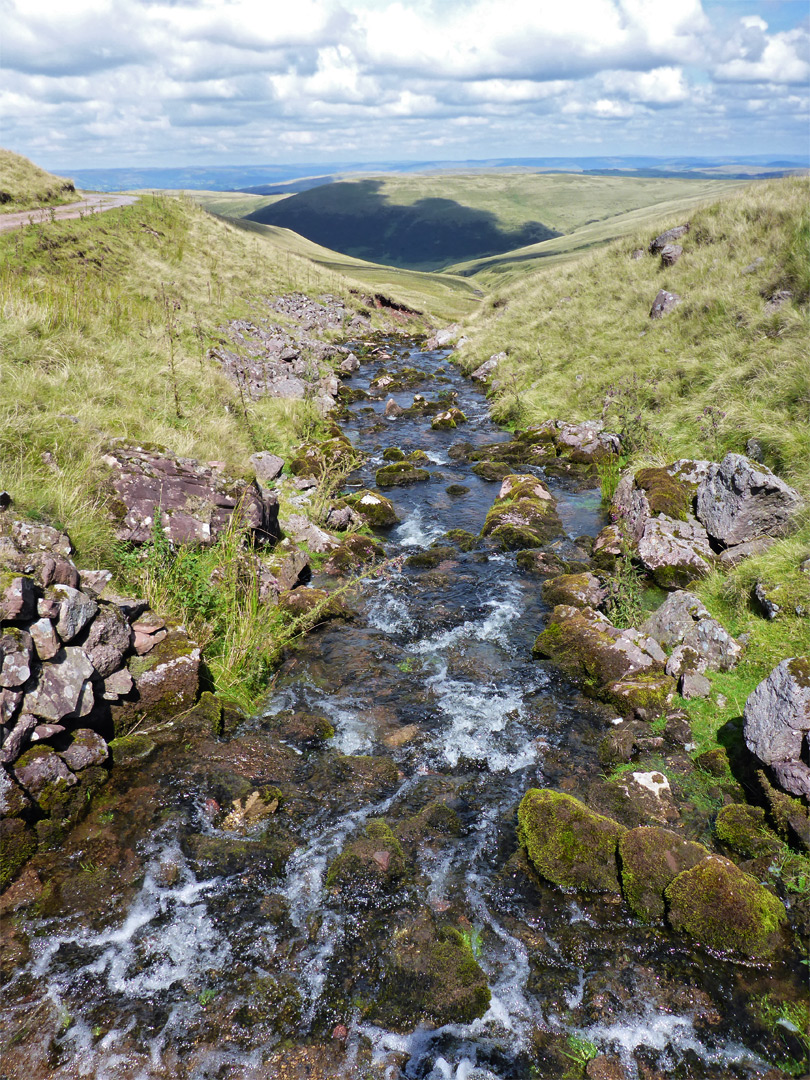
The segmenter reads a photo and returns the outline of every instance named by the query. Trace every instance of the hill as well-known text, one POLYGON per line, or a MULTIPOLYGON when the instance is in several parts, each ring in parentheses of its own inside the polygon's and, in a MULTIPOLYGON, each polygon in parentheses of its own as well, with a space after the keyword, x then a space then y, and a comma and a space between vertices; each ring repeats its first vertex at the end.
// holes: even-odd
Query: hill
POLYGON ((40 168, 24 157, 7 150, 0 148, 0 213, 17 212, 45 205, 59 205, 76 201, 79 197, 76 193, 73 181, 50 173, 40 168))
POLYGON ((248 215, 250 220, 291 229, 319 244, 366 260, 414 269, 433 270, 542 243, 592 224, 676 198, 713 198, 729 184, 725 181, 662 178, 651 179, 520 172, 516 173, 479 173, 380 177, 329 184, 301 193, 248 215))

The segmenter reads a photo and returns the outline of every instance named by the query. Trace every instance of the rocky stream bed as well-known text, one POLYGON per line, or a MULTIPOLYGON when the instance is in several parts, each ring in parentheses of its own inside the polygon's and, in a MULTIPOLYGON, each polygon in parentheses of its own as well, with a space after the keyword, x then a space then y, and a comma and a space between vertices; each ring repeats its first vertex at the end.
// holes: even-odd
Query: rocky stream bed
MULTIPOLYGON (((6 892, 2 1078, 123 1080, 251 1080, 281 1077, 379 1077, 424 1080, 503 1080, 587 1076, 596 1080, 779 1077, 774 1061, 802 1058, 801 1031, 765 1022, 762 1001, 802 1002, 808 974, 795 945, 796 913, 758 883, 762 851, 744 857, 717 839, 718 807, 744 805, 746 792, 721 768, 708 803, 695 797, 689 724, 670 704, 680 676, 649 632, 606 633, 599 579, 591 578, 593 541, 606 527, 594 461, 613 449, 610 438, 591 432, 588 452, 532 454, 491 422, 484 395, 448 362, 448 349, 422 351, 400 338, 367 355, 342 392, 341 429, 366 459, 348 481, 355 494, 342 505, 362 514, 390 498, 397 520, 378 530, 388 561, 342 598, 354 616, 332 619, 288 653, 261 709, 248 720, 225 716, 205 698, 171 733, 141 729, 119 744, 109 781, 88 793, 88 816, 6 892), (744 892, 769 923, 752 946, 696 924, 693 899, 705 887, 723 919, 738 917, 734 897, 744 892), (579 664, 554 628, 585 625, 583 633, 600 635, 604 667, 579 664), (615 670, 616 649, 634 665, 615 670)), ((718 665, 737 649, 710 628, 718 665)), ((310 585, 335 587, 329 561, 310 585)), ((677 646, 692 627, 704 618, 694 610, 677 646)), ((707 666, 692 653, 693 675, 707 666)))

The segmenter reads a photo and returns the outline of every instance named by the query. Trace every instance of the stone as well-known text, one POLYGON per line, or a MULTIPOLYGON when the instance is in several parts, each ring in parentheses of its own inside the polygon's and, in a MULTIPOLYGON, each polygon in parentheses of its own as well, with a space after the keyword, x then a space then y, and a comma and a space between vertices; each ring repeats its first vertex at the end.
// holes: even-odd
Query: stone
POLYGON ((686 223, 682 225, 674 227, 657 236, 650 244, 649 249, 651 253, 655 254, 660 252, 669 244, 683 236, 690 230, 690 223, 686 223))
POLYGON ((668 778, 662 772, 655 770, 646 772, 640 770, 623 774, 615 781, 616 786, 623 794, 634 811, 642 820, 649 819, 666 824, 673 823, 679 819, 680 813, 674 801, 668 778))
POLYGON ((44 588, 52 584, 59 584, 78 589, 80 584, 80 575, 72 560, 59 555, 46 554, 37 559, 39 580, 44 588))
POLYGON ((37 599, 36 583, 31 577, 23 576, 11 576, 1 575, 0 580, 0 621, 14 622, 19 621, 27 621, 35 616, 36 611, 37 599))
POLYGON ((729 568, 736 566, 746 558, 764 553, 775 543, 777 537, 760 537, 754 540, 724 549, 719 556, 720 567, 729 568))
POLYGON ((50 661, 42 667, 36 686, 26 692, 23 704, 24 710, 46 721, 59 722, 66 717, 87 715, 93 707, 93 694, 90 680, 94 670, 90 661, 82 649, 74 646, 66 646, 50 661))
POLYGON ((384 407, 384 415, 389 418, 395 418, 401 416, 406 410, 397 403, 393 398, 389 398, 384 407))
POLYGON ((10 724, 16 715, 19 709, 23 699, 23 691, 4 687, 0 689, 0 726, 6 726, 10 724))
POLYGON ((341 362, 339 366, 341 372, 345 374, 350 374, 358 370, 360 366, 360 362, 353 352, 350 352, 341 362))
POLYGON ((784 942, 783 930, 788 919, 784 905, 753 877, 745 873, 729 860, 717 855, 710 855, 693 867, 678 874, 665 890, 669 922, 676 931, 686 933, 705 948, 728 957, 759 961, 771 959, 780 949, 784 942))
POLYGON ((460 423, 464 423, 467 419, 464 413, 459 409, 455 407, 438 413, 433 419, 430 426, 434 430, 439 430, 455 428, 460 423))
POLYGON ((659 319, 670 312, 681 302, 681 297, 677 294, 661 289, 656 296, 650 311, 650 318, 659 319))
POLYGON ((596 610, 607 596, 607 591, 595 575, 586 572, 579 574, 564 574, 544 582, 541 588, 543 599, 550 605, 566 604, 578 607, 589 607, 596 610))
POLYGON ((192 459, 181 458, 162 448, 152 449, 141 446, 115 446, 104 459, 111 469, 110 483, 114 496, 113 506, 118 524, 116 535, 120 540, 136 544, 148 543, 152 538, 155 527, 155 515, 159 514, 161 528, 167 540, 177 544, 211 545, 229 528, 232 517, 243 524, 255 543, 273 543, 279 538, 277 497, 269 492, 263 492, 255 482, 229 478, 219 471, 192 459))
POLYGON ((595 688, 594 696, 610 704, 623 714, 632 713, 636 716, 646 720, 651 720, 665 712, 673 698, 676 686, 675 680, 663 672, 644 673, 638 672, 604 684, 595 688))
POLYGON ((713 618, 704 618, 695 623, 685 634, 683 640, 683 648, 691 650, 700 658, 698 667, 701 672, 706 670, 721 671, 732 670, 737 664, 743 652, 742 646, 713 618))
POLYGON ((697 487, 697 515, 714 542, 730 547, 749 542, 763 536, 778 536, 788 531, 795 516, 804 504, 799 493, 773 474, 766 466, 751 461, 742 455, 730 453, 718 464, 712 464, 705 479, 697 487))
POLYGON ((518 810, 518 837, 536 871, 547 880, 562 887, 615 894, 621 891, 617 863, 617 844, 627 830, 615 821, 597 814, 572 796, 548 789, 530 789, 523 797, 518 810))
POLYGON ((0 686, 13 689, 23 686, 31 678, 34 662, 34 651, 32 639, 29 633, 14 627, 7 627, 0 631, 0 686))
POLYGON ((80 583, 81 590, 96 599, 107 589, 112 578, 112 572, 105 570, 80 570, 80 583))
POLYGON ((249 460, 254 469, 257 481, 263 486, 269 485, 279 477, 284 467, 284 459, 268 451, 260 451, 250 456, 249 460))
POLYGON ((346 845, 341 853, 329 866, 325 880, 327 887, 335 890, 340 896, 342 903, 350 910, 374 909, 383 910, 396 900, 393 895, 406 877, 407 867, 402 847, 385 821, 378 819, 371 819, 366 823, 365 834, 346 845))
POLYGON ((36 726, 30 737, 32 743, 41 741, 45 741, 63 733, 67 730, 63 724, 47 723, 41 723, 36 726))
POLYGON ((714 558, 705 529, 696 521, 678 521, 662 515, 646 521, 637 549, 639 559, 660 587, 668 589, 680 589, 697 579, 707 576, 711 571, 714 558))
POLYGON ((285 539, 275 550, 271 558, 265 560, 264 565, 273 576, 278 585, 279 591, 287 591, 309 580, 311 573, 309 555, 285 539))
POLYGON ((367 536, 352 534, 343 541, 338 548, 333 551, 323 566, 323 571, 327 574, 338 576, 345 576, 357 572, 360 566, 384 557, 384 551, 381 545, 367 536))
POLYGON ((673 266, 679 259, 683 253, 682 246, 675 244, 667 244, 660 249, 661 261, 663 266, 673 266))
POLYGON ((470 378, 476 381, 483 382, 487 381, 494 372, 499 364, 506 359, 506 352, 491 355, 490 357, 470 374, 470 378))
POLYGON ((752 605, 760 616, 770 621, 776 619, 781 612, 782 609, 769 594, 767 586, 760 582, 756 582, 751 592, 752 605))
POLYGON ((765 813, 762 807, 744 804, 732 804, 721 807, 715 820, 715 831, 719 840, 743 858, 756 858, 778 854, 782 846, 778 836, 767 827, 765 813))
POLYGON ((589 465, 608 459, 620 452, 621 440, 618 434, 604 430, 600 422, 595 420, 588 420, 575 424, 556 419, 531 426, 517 436, 518 443, 526 444, 534 452, 527 455, 525 447, 521 457, 542 458, 547 452, 548 445, 552 446, 557 453, 576 464, 589 465))
POLYGON ((54 785, 69 787, 76 784, 78 780, 59 754, 50 747, 40 745, 27 750, 17 762, 13 769, 13 773, 17 781, 33 799, 37 800, 44 790, 54 785))
POLYGON ((345 506, 332 507, 326 517, 326 525, 331 529, 338 531, 345 531, 362 523, 361 519, 350 506, 344 505, 345 506))
POLYGON ((51 659, 62 647, 51 619, 42 618, 28 626, 28 632, 31 636, 37 655, 43 661, 51 659))
POLYGON ((145 656, 131 658, 128 665, 135 684, 130 701, 111 704, 111 710, 117 736, 134 719, 146 715, 153 719, 172 719, 176 713, 194 705, 199 694, 200 684, 200 648, 181 627, 170 627, 167 635, 145 656))
POLYGON ((642 625, 641 630, 653 637, 662 645, 674 648, 667 665, 669 674, 678 675, 691 668, 701 673, 707 670, 731 670, 742 656, 742 647, 717 621, 711 618, 708 611, 698 597, 687 591, 679 590, 668 596, 666 600, 642 625))
POLYGON ((489 536, 499 541, 503 550, 516 550, 542 547, 546 542, 563 531, 554 500, 545 486, 535 476, 514 474, 504 478, 499 494, 487 515, 481 534, 482 538, 489 536))
POLYGON ((28 554, 43 553, 53 556, 57 555, 67 558, 73 553, 73 547, 68 536, 49 526, 18 520, 10 522, 10 529, 2 528, 3 533, 10 536, 14 543, 24 552, 28 554))
POLYGON ((37 847, 36 835, 19 817, 0 818, 0 891, 5 890, 7 885, 14 879, 25 864, 35 854, 37 847))
POLYGON ((104 680, 103 699, 109 701, 117 701, 120 697, 125 696, 131 692, 134 686, 134 681, 129 671, 125 668, 120 669, 107 676, 104 680))
POLYGON ((670 594, 659 608, 645 620, 641 627, 643 632, 653 637, 663 646, 673 646, 681 643, 696 621, 709 617, 709 611, 697 596, 687 591, 678 590, 670 594))
POLYGON ((431 478, 428 470, 416 467, 412 463, 404 461, 391 463, 377 470, 375 478, 376 484, 380 487, 398 486, 427 481, 431 478))
POLYGON ((46 593, 46 598, 56 601, 59 605, 59 612, 56 624, 56 631, 62 642, 68 643, 78 636, 85 627, 95 616, 99 610, 97 602, 80 591, 69 586, 57 584, 49 587, 46 593))
POLYGON ((780 787, 792 795, 810 797, 810 769, 803 759, 803 745, 810 732, 810 657, 802 656, 784 660, 756 688, 747 700, 744 711, 744 739, 749 750, 763 763, 770 767, 780 787))
POLYGON ((17 760, 30 738, 38 723, 37 718, 30 714, 22 713, 0 747, 0 764, 10 764, 17 760))
POLYGON ((703 699, 708 698, 711 692, 712 685, 708 678, 698 672, 690 671, 685 671, 681 677, 679 690, 682 697, 688 700, 698 698, 703 699))
POLYGON ((655 826, 634 828, 624 834, 619 841, 619 850, 623 894, 635 916, 648 923, 665 918, 664 891, 679 873, 696 865, 710 854, 703 845, 689 841, 670 830, 655 826))
POLYGON ((292 514, 282 520, 281 525, 285 533, 298 544, 304 543, 313 551, 317 553, 325 553, 333 550, 339 546, 339 542, 327 532, 321 529, 307 518, 299 514, 292 514))
POLYGON ((92 624, 83 648, 98 675, 105 678, 123 666, 124 659, 133 644, 133 628, 119 608, 111 604, 104 604, 92 624))
POLYGON ((63 760, 73 772, 77 773, 86 768, 104 763, 109 755, 107 743, 100 735, 88 728, 74 730, 71 744, 64 750, 59 753, 63 760))

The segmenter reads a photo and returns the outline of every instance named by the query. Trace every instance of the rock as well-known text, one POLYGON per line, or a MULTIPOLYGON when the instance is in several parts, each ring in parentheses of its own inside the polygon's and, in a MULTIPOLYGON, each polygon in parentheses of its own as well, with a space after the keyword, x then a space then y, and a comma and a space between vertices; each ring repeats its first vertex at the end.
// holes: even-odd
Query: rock
POLYGON ((347 537, 331 555, 323 567, 324 573, 336 576, 343 576, 357 572, 360 566, 384 557, 384 551, 381 545, 370 538, 359 534, 355 534, 347 537))
POLYGON ((359 360, 352 351, 341 361, 339 366, 341 372, 348 374, 352 373, 358 370, 360 366, 359 360))
POLYGON ((595 539, 592 550, 592 560, 595 567, 605 570, 611 570, 615 567, 617 560, 623 557, 626 551, 627 543, 620 528, 615 524, 610 524, 601 530, 595 539))
POLYGON ((679 873, 696 865, 710 854, 703 845, 689 841, 669 830, 655 826, 635 828, 625 833, 619 841, 619 850, 623 893, 633 913, 647 923, 664 918, 665 911, 664 891, 679 873))
POLYGON ((721 856, 711 855, 693 867, 678 874, 665 890, 669 922, 676 931, 687 933, 697 942, 713 952, 731 957, 759 961, 772 958, 783 943, 783 928, 787 920, 784 905, 752 877, 721 856))
POLYGON ((198 698, 200 681, 200 650, 181 627, 172 627, 166 636, 146 656, 130 658, 129 670, 135 684, 131 701, 114 703, 110 705, 116 735, 126 732, 133 721, 145 715, 152 719, 172 719, 176 713, 192 706, 198 698))
POLYGON ((641 628, 643 632, 652 636, 664 646, 673 646, 682 642, 685 636, 692 628, 695 622, 701 619, 710 617, 708 610, 699 598, 692 593, 685 591, 675 591, 669 595, 661 606, 643 623, 641 628))
POLYGON ((676 591, 642 624, 641 631, 653 637, 662 645, 675 648, 667 665, 670 674, 679 675, 690 668, 701 673, 707 670, 730 670, 736 665, 742 653, 742 648, 718 622, 710 617, 708 611, 696 595, 686 591, 676 591))
POLYGON ((431 428, 434 430, 438 430, 455 428, 460 423, 464 423, 467 419, 464 413, 459 409, 455 407, 439 413, 432 419, 431 428))
POLYGON ((754 540, 725 549, 720 553, 719 560, 722 568, 730 568, 736 566, 745 559, 752 556, 764 553, 775 543, 777 537, 761 537, 754 540))
POLYGON ((711 682, 702 674, 692 671, 685 671, 682 676, 679 689, 682 697, 688 700, 698 698, 708 698, 711 692, 711 682))
POLYGON ((60 650, 61 644, 50 619, 42 618, 29 625, 28 630, 34 645, 37 655, 41 661, 49 660, 60 650))
POLYGON ((650 819, 667 824, 677 821, 680 815, 673 798, 668 778, 662 772, 655 770, 650 772, 639 771, 624 773, 615 781, 616 787, 622 792, 632 808, 641 820, 650 819))
POLYGON ((788 531, 793 518, 803 505, 799 493, 773 474, 766 466, 757 464, 738 454, 728 454, 720 464, 712 464, 705 479, 697 487, 697 514, 712 540, 727 547, 744 544, 763 536, 778 536, 788 531))
POLYGON ((417 482, 423 482, 430 479, 430 474, 426 469, 418 468, 408 462, 395 462, 378 469, 375 476, 376 482, 379 487, 401 486, 417 482))
POLYGON ((65 732, 66 730, 65 726, 61 724, 47 723, 38 723, 30 737, 30 741, 33 743, 50 739, 65 732))
POLYGON ((493 355, 470 374, 470 378, 477 381, 484 382, 493 374, 500 362, 506 359, 506 353, 502 352, 493 355))
POLYGON ((279 477, 284 467, 284 459, 267 451, 261 451, 251 455, 249 459, 259 483, 263 486, 269 485, 279 477))
MULTIPOLYGON (((16 761, 27 744, 38 723, 37 718, 29 714, 22 713, 17 720, 14 726, 0 747, 0 763, 8 765, 16 761)), ((4 770, 0 769, 0 777, 4 770)))
POLYGON ((756 582, 751 592, 752 604, 759 615, 770 621, 774 620, 780 613, 782 609, 768 594, 767 587, 761 582, 756 582))
POLYGON ((36 836, 19 817, 0 818, 0 879, 0 891, 4 890, 38 849, 36 836))
POLYGON ((34 651, 32 639, 29 633, 14 627, 6 627, 0 633, 0 686, 11 689, 22 687, 31 677, 34 661, 34 651))
POLYGON ((31 797, 37 801, 44 791, 54 786, 72 786, 77 783, 77 779, 60 755, 50 747, 40 745, 27 750, 17 762, 13 769, 15 778, 31 797))
POLYGON ((675 244, 666 244, 660 250, 661 262, 664 267, 672 266, 676 263, 683 253, 682 246, 675 244))
MULTIPOLYGON (((602 1055, 598 1055, 588 1061, 585 1067, 585 1075, 588 1080, 627 1080, 627 1075, 620 1060, 602 1055)), ((639 248, 639 257, 644 254, 639 248)))
POLYGON ((112 572, 105 570, 82 570, 80 573, 80 584, 81 590, 95 599, 98 599, 107 588, 112 578, 112 572))
POLYGON ((389 398, 384 408, 384 415, 390 418, 394 418, 402 415, 406 410, 397 403, 393 398, 389 398))
POLYGON ((83 649, 73 646, 66 646, 49 662, 42 666, 36 686, 26 692, 23 705, 25 711, 47 721, 58 722, 67 717, 78 717, 87 715, 92 709, 94 697, 90 680, 94 669, 83 649))
POLYGON ((338 531, 345 531, 355 526, 362 524, 362 520, 350 506, 344 505, 342 506, 332 507, 326 517, 326 525, 331 529, 338 531))
POLYGON ((18 711, 24 696, 22 690, 16 690, 4 687, 0 691, 0 726, 6 726, 10 724, 18 711))
MULTIPOLYGON (((454 340, 458 335, 460 331, 458 324, 452 324, 446 328, 438 330, 431 340, 435 343, 434 348, 443 348, 451 345, 454 340)), ((431 343, 428 343, 428 349, 431 343)))
POLYGON ((305 543, 313 551, 319 553, 325 553, 333 550, 339 546, 339 541, 313 523, 308 518, 298 514, 292 514, 281 522, 283 530, 297 543, 305 543))
POLYGON ((55 601, 59 604, 59 612, 56 624, 56 631, 62 642, 67 643, 73 640, 95 616, 99 610, 97 602, 80 591, 69 586, 57 584, 49 587, 46 591, 45 598, 55 601))
POLYGON ((518 837, 534 867, 542 877, 562 887, 617 894, 621 892, 617 864, 617 844, 627 830, 613 820, 594 813, 587 806, 571 796, 547 789, 530 789, 523 797, 518 810, 518 837))
POLYGON ((275 550, 272 556, 264 560, 264 565, 277 583, 279 591, 286 591, 306 582, 310 579, 311 573, 309 556, 286 539, 275 550))
POLYGON ((109 755, 107 743, 100 735, 87 728, 74 730, 72 741, 66 750, 60 751, 60 755, 69 768, 75 773, 94 765, 99 765, 106 761, 109 755))
POLYGON ((674 695, 676 682, 664 672, 648 673, 639 672, 606 683, 596 689, 595 696, 613 706, 623 714, 631 713, 643 719, 652 720, 666 711, 674 695))
POLYGON ((83 648, 98 675, 105 678, 120 668, 133 643, 133 629, 119 607, 111 604, 104 604, 92 624, 83 648))
POLYGON ((553 498, 543 484, 534 475, 509 475, 503 481, 500 492, 488 514, 481 532, 482 537, 490 536, 498 540, 505 551, 540 547, 550 539, 563 531, 553 498))
POLYGON ((482 461, 473 466, 472 472, 483 479, 488 481, 495 482, 501 481, 512 473, 512 467, 506 463, 486 461, 482 461))
POLYGON ((699 658, 698 668, 701 672, 705 670, 726 671, 734 668, 742 655, 742 647, 715 619, 707 618, 698 621, 685 635, 683 641, 684 648, 692 650, 699 658))
POLYGON ((25 576, 17 576, 2 574, 0 578, 0 621, 12 622, 21 621, 28 621, 36 615, 37 595, 36 584, 32 578, 25 576))
POLYGON ((650 318, 659 319, 673 310, 681 301, 681 297, 677 294, 669 292, 665 290, 660 290, 656 296, 650 311, 650 318))
POLYGON ((125 696, 131 692, 134 686, 134 681, 130 673, 125 667, 107 676, 104 680, 103 699, 109 701, 117 701, 119 697, 125 696))
POLYGON ((52 556, 60 556, 67 558, 72 554, 73 548, 68 536, 49 526, 16 520, 7 527, 3 525, 2 530, 3 535, 8 535, 20 550, 28 554, 43 553, 52 556))
POLYGON ((686 223, 672 228, 657 236, 650 244, 649 249, 651 253, 655 254, 661 252, 669 244, 678 239, 689 231, 690 227, 690 223, 686 223))
POLYGON ((227 477, 219 471, 192 459, 179 458, 167 450, 120 446, 113 449, 104 460, 111 468, 110 483, 116 497, 117 537, 126 542, 142 544, 152 540, 156 512, 160 513, 160 525, 167 540, 173 543, 209 545, 217 540, 228 527, 233 517, 244 524, 254 543, 274 543, 278 538, 278 503, 275 496, 260 489, 256 483, 227 477))
POLYGON ((744 712, 744 736, 747 747, 759 760, 770 767, 780 787, 792 795, 810 797, 810 768, 804 761, 803 746, 810 731, 810 657, 804 656, 784 660, 756 688, 747 700, 744 712))
POLYGON ((607 595, 607 591, 596 576, 587 572, 579 574, 565 574, 544 582, 541 588, 543 599, 551 606, 563 604, 579 607, 586 607, 597 609, 607 595))
POLYGON ((637 547, 639 559, 660 587, 670 589, 682 588, 694 580, 707 576, 712 571, 713 555, 705 529, 695 521, 677 521, 667 517, 660 516, 647 521, 637 547))
POLYGON ((620 452, 621 442, 618 434, 603 430, 600 421, 588 420, 575 424, 560 420, 550 420, 538 425, 529 426, 525 431, 518 433, 517 442, 527 444, 535 453, 528 454, 525 448, 519 461, 543 456, 550 444, 559 455, 576 464, 588 465, 607 459, 620 452))
POLYGON ((402 847, 385 821, 371 818, 367 823, 364 836, 349 843, 329 867, 326 877, 326 885, 338 892, 344 905, 350 910, 374 909, 382 910, 392 902, 392 895, 405 877, 407 868, 402 847))
POLYGON ((781 850, 782 845, 778 837, 767 826, 764 810, 760 807, 744 804, 730 804, 719 809, 715 822, 715 831, 718 838, 731 849, 744 858, 756 858, 775 855, 781 850))
POLYGON ((374 528, 387 528, 397 524, 400 520, 391 501, 378 493, 367 490, 363 490, 350 496, 346 500, 352 508, 364 518, 367 524, 374 528))
POLYGON ((643 249, 639 248, 632 251, 630 257, 633 260, 637 260, 642 259, 645 253, 643 249))
POLYGON ((402 449, 394 446, 386 448, 383 452, 383 459, 388 462, 395 461, 402 461, 406 459, 406 455, 402 449))

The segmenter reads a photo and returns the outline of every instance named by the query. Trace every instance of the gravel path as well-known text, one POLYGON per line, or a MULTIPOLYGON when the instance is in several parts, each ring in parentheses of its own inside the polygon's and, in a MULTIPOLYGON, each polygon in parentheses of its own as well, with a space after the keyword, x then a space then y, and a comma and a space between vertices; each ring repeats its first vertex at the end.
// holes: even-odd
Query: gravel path
POLYGON ((138 201, 138 196, 126 195, 106 195, 96 194, 67 205, 51 208, 41 208, 3 215, 0 215, 0 233, 31 224, 37 224, 51 220, 51 213, 58 219, 77 218, 86 214, 94 214, 130 205, 138 201))

